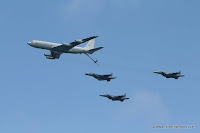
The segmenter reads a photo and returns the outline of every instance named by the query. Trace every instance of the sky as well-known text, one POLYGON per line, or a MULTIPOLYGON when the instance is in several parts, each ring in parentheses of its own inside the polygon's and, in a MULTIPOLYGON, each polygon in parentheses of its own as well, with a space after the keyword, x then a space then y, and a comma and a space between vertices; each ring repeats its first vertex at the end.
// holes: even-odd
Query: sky
MULTIPOLYGON (((1 72, 0 79, 1 83, 0 92, 0 133, 53 133, 57 132, 62 133, 113 133, 140 133, 169 133, 196 133, 200 131, 200 109, 199 105, 200 83, 200 63, 199 59, 200 41, 200 19, 199 15, 200 11, 200 1, 196 0, 124 0, 41 0, 2 0, 0 3, 0 30, 1 50, 0 54, 1 62, 0 68, 1 72), (91 55, 95 59, 99 59, 100 68, 92 62, 87 56, 78 54, 62 54, 59 60, 47 60, 43 54, 50 51, 30 47, 27 43, 32 40, 39 40, 59 43, 68 42, 92 36, 95 35, 99 36, 95 41, 95 47, 105 47, 91 55), (101 74, 108 74, 112 72, 117 78, 110 82, 104 81, 99 81, 83 74, 91 72, 101 74), (178 79, 167 79, 152 72, 158 70, 162 70, 168 72, 175 72, 181 70, 185 77, 178 79), (121 95, 125 93, 130 99, 123 102, 114 101, 98 96, 102 94, 121 95), (192 125, 196 128, 188 129, 160 129, 152 128, 153 125, 192 125)), ((86 43, 79 45, 84 48, 86 43)))

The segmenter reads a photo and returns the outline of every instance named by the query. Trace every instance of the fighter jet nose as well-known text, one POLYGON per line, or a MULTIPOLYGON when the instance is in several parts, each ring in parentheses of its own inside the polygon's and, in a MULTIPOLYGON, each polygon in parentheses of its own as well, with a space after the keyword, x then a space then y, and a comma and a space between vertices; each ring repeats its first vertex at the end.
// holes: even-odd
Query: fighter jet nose
POLYGON ((100 95, 98 96, 106 97, 108 95, 100 95))
POLYGON ((30 45, 32 43, 29 42, 26 44, 30 45))
POLYGON ((85 73, 85 75, 92 76, 92 74, 90 73, 85 73))
POLYGON ((157 71, 152 72, 158 74, 161 72, 157 71))

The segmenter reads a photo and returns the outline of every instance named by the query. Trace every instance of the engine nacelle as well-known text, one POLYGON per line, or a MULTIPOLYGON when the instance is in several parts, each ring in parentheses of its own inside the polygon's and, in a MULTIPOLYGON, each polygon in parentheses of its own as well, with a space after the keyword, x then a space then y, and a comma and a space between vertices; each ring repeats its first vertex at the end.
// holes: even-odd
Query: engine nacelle
POLYGON ((43 55, 45 55, 47 59, 55 59, 55 57, 50 54, 52 53, 46 53, 43 55))
POLYGON ((80 40, 75 40, 75 42, 82 43, 84 41, 80 40))
POLYGON ((50 56, 46 56, 47 59, 55 59, 55 57, 50 56))
POLYGON ((47 56, 51 56, 51 53, 46 53, 43 55, 47 56))

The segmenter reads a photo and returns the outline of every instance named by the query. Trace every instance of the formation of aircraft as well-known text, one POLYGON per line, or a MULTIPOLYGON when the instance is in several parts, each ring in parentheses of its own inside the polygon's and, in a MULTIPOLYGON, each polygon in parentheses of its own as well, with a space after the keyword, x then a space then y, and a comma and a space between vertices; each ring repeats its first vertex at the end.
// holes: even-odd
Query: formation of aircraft
POLYGON ((112 79, 115 79, 117 77, 112 77, 113 74, 112 73, 110 74, 105 75, 101 75, 93 73, 86 73, 85 75, 91 76, 100 81, 105 80, 109 81, 108 82, 112 79))
POLYGON ((108 94, 104 94, 99 96, 106 97, 107 97, 107 98, 112 100, 113 101, 119 101, 123 102, 125 100, 130 98, 126 98, 126 94, 117 96, 113 96, 108 94))
MULTIPOLYGON (((94 48, 95 38, 99 37, 97 36, 93 36, 83 39, 73 41, 75 42, 65 43, 61 43, 63 44, 49 42, 36 40, 31 41, 27 43, 29 45, 33 47, 43 49, 50 50, 50 53, 46 53, 43 55, 45 55, 47 59, 59 59, 61 54, 64 53, 80 54, 84 54, 88 56, 93 62, 99 66, 97 63, 98 60, 95 60, 88 55, 91 54, 92 54, 97 51, 103 48, 104 47, 100 47, 94 48), (77 47, 79 46, 76 46, 86 42, 88 41, 88 44, 84 47, 77 47)), ((86 73, 85 75, 91 76, 100 81, 105 80, 109 82, 110 82, 111 79, 113 79, 117 78, 112 76, 113 74, 102 75, 93 73, 86 73)), ((160 74, 167 78, 172 78, 179 79, 177 78, 182 77, 185 75, 181 75, 181 71, 173 73, 169 73, 161 71, 156 71, 153 73, 160 74)), ((123 101, 128 99, 130 98, 126 98, 126 94, 117 96, 113 96, 108 94, 104 94, 99 96, 106 97, 111 100, 114 101, 119 101, 123 102, 123 101)))
POLYGON ((153 73, 160 74, 165 77, 167 78, 171 78, 178 79, 180 77, 184 77, 184 75, 181 75, 181 71, 177 72, 171 73, 160 71, 156 71, 153 73))
POLYGON ((77 40, 73 41, 75 42, 65 43, 61 43, 63 44, 49 42, 36 40, 31 41, 27 43, 29 45, 36 48, 45 49, 50 50, 50 53, 46 53, 43 55, 45 55, 47 59, 59 59, 61 54, 64 53, 81 54, 85 54, 92 59, 94 63, 96 63, 98 66, 97 61, 96 61, 91 58, 88 54, 92 54, 97 51, 103 48, 103 47, 94 48, 95 38, 99 37, 97 36, 93 36, 88 38, 77 40), (78 47, 76 46, 86 42, 89 41, 87 45, 84 47, 78 47))

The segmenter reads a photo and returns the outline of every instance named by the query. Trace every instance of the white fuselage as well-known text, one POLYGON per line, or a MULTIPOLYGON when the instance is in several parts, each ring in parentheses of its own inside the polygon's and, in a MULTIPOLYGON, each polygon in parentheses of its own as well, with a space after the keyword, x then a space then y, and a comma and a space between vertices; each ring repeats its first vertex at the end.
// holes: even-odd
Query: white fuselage
MULTIPOLYGON (((57 47, 62 45, 63 44, 49 42, 41 41, 34 40, 30 42, 28 42, 28 46, 29 45, 33 47, 43 49, 52 50, 52 48, 57 47)), ((89 52, 89 49, 84 48, 80 47, 76 47, 76 46, 70 49, 66 48, 66 49, 61 48, 63 49, 58 49, 52 51, 56 51, 64 53, 72 53, 76 54, 87 53, 89 52)))

